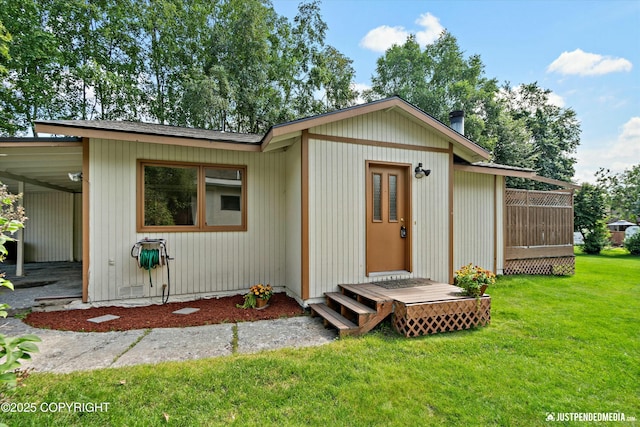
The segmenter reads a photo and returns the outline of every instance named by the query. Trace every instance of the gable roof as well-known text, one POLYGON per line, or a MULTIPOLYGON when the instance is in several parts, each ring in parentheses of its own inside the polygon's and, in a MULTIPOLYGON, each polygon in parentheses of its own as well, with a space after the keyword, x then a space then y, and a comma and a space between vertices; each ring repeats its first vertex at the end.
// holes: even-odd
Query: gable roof
POLYGON ((454 144, 454 153, 472 162, 490 159, 490 153, 463 135, 398 96, 392 97, 350 107, 344 109, 300 119, 272 126, 265 135, 227 132, 212 130, 163 125, 143 122, 91 120, 44 120, 35 122, 37 132, 85 137, 123 140, 244 151, 266 151, 278 142, 296 137, 302 130, 378 111, 395 111, 424 126, 428 126, 454 144))
POLYGON ((340 110, 300 119, 285 123, 272 126, 263 139, 261 148, 264 152, 272 142, 281 140, 292 134, 297 134, 306 129, 378 111, 398 111, 406 117, 419 123, 428 126, 454 144, 454 151, 471 161, 487 160, 491 157, 489 152, 464 136, 397 95, 392 97, 350 107, 340 110))

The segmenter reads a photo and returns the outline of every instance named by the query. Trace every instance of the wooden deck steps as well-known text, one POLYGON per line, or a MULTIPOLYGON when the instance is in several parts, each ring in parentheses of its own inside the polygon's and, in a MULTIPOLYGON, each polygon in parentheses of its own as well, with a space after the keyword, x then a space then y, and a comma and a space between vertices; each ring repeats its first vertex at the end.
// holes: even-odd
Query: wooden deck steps
POLYGON ((358 326, 324 304, 309 304, 313 318, 317 315, 323 318, 325 327, 331 325, 337 329, 341 337, 347 335, 352 335, 358 330, 358 326))
POLYGON ((473 328, 489 324, 491 319, 491 297, 486 295, 476 298, 463 295, 460 288, 448 284, 435 282, 428 279, 413 279, 405 283, 366 283, 354 285, 338 285, 340 292, 330 292, 325 294, 326 300, 324 304, 310 304, 312 316, 320 316, 326 326, 334 326, 338 331, 340 336, 351 335, 361 335, 371 330, 393 312, 391 322, 396 331, 408 337, 473 328))
POLYGON ((388 316, 393 311, 393 300, 381 294, 360 285, 356 286, 350 285, 339 285, 341 292, 326 293, 326 302, 322 304, 310 304, 312 317, 319 316, 323 318, 325 326, 331 325, 337 329, 340 336, 353 335, 361 335, 371 330, 388 316))

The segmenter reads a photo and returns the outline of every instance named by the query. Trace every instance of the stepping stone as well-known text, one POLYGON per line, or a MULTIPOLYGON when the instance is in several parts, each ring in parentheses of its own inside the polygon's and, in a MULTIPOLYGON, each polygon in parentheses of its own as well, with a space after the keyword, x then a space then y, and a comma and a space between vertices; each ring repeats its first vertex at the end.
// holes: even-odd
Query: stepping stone
POLYGON ((105 315, 89 319, 87 320, 94 323, 102 323, 107 321, 114 320, 120 318, 120 316, 112 315, 109 314, 105 315))
POLYGON ((194 308, 186 307, 179 310, 174 311, 173 314, 177 314, 186 315, 194 313, 200 310, 199 308, 194 308))

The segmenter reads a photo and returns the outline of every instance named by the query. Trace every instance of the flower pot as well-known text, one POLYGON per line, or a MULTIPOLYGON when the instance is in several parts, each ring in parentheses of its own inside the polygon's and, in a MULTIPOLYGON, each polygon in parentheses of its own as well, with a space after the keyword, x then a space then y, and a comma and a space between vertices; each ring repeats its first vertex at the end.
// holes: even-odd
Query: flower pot
POLYGON ((488 287, 488 284, 487 286, 486 284, 481 286, 479 292, 479 296, 485 295, 484 294, 484 293, 488 287))
POLYGON ((257 298, 256 300, 256 304, 255 308, 258 309, 265 308, 268 304, 268 300, 266 299, 257 298))

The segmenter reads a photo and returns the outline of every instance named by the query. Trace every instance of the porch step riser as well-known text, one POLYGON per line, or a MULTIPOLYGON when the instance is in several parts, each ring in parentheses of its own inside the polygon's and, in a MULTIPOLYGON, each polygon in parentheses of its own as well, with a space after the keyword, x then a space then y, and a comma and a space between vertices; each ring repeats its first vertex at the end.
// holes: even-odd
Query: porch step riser
POLYGON ((326 293, 326 305, 333 310, 339 313, 344 317, 354 322, 360 327, 366 324, 373 315, 375 315, 377 311, 346 296, 340 293, 326 293))
POLYGON ((341 293, 336 292, 326 293, 326 304, 311 304, 310 308, 313 316, 317 315, 323 318, 325 326, 332 325, 338 330, 340 336, 351 335, 361 335, 371 330, 387 317, 393 310, 393 301, 380 294, 364 290, 348 285, 339 285, 341 293))
POLYGON ((312 317, 320 316, 323 320, 325 327, 332 326, 337 329, 340 337, 348 335, 355 335, 359 329, 357 325, 330 308, 324 304, 310 304, 309 307, 310 308, 312 317))

